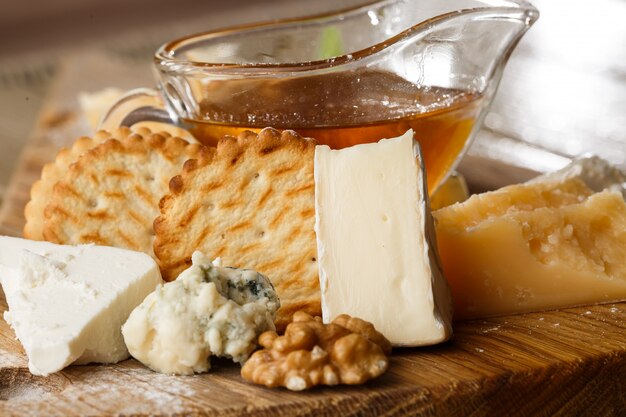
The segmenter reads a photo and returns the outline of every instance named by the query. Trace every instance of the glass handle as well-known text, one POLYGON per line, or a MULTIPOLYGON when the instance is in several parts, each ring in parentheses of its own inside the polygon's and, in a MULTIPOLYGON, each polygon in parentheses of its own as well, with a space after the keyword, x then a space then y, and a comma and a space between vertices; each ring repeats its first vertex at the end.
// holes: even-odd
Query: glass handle
POLYGON ((131 90, 125 94, 114 103, 102 118, 99 124, 99 129, 111 131, 122 126, 130 127, 139 122, 149 121, 165 123, 176 125, 177 121, 167 109, 157 91, 153 89, 143 88, 131 90))

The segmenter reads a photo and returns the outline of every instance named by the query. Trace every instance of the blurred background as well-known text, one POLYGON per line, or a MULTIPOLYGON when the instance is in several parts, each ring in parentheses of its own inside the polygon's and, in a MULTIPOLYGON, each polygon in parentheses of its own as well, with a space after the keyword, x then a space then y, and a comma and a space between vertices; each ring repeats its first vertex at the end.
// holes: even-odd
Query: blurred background
MULTIPOLYGON (((32 132, 42 109, 42 105, 56 81, 67 70, 78 76, 87 90, 95 91, 104 87, 99 80, 104 76, 98 73, 93 84, 89 84, 90 72, 98 71, 88 65, 106 64, 106 70, 123 72, 127 69, 128 79, 120 82, 120 76, 116 73, 111 86, 126 88, 152 85, 150 68, 151 58, 157 47, 171 39, 188 34, 237 24, 326 11, 338 7, 337 1, 325 0, 308 1, 294 0, 231 0, 227 1, 203 0, 57 0, 53 2, 36 1, 3 1, 0 16, 0 196, 17 163, 18 155, 32 132), (71 67, 80 66, 81 59, 85 61, 85 71, 71 67)), ((341 0, 341 7, 364 3, 363 0, 341 0)))
MULTIPOLYGON (((3 2, 0 18, 0 193, 9 182, 20 153, 35 130, 36 121, 46 117, 44 105, 52 93, 59 102, 64 100, 58 86, 74 85, 77 91, 95 91, 108 86, 123 88, 152 85, 150 62, 153 51, 165 41, 182 35, 242 23, 322 12, 367 2, 355 0, 231 0, 227 2, 208 0, 131 0, 56 0, 52 2, 3 2), (114 74, 110 80, 107 86, 107 73, 114 74)), ((566 163, 569 157, 588 152, 597 153, 615 163, 626 167, 626 25, 622 22, 626 14, 626 0, 598 0, 593 2, 578 0, 537 0, 532 3, 541 11, 541 18, 522 40, 507 66, 500 88, 482 131, 460 168, 469 172, 481 189, 497 185, 498 164, 514 165, 527 174, 558 168, 566 163)))

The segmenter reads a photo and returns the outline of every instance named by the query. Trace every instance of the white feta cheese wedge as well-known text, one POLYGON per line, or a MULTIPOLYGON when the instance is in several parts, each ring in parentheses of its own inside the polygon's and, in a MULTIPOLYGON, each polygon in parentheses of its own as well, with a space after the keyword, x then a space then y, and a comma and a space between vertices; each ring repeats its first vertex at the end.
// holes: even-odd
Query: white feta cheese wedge
POLYGON ((32 374, 44 376, 58 371, 71 364, 102 363, 115 363, 129 357, 120 329, 133 309, 162 282, 158 267, 153 259, 146 254, 117 248, 90 245, 74 246, 63 246, 50 243, 0 236, 0 279, 9 307, 3 318, 13 327, 29 358, 29 369, 32 374))
POLYGON ((323 317, 325 324, 344 313, 369 321, 396 346, 415 346, 435 344, 447 340, 451 335, 451 299, 448 286, 442 274, 437 255, 434 229, 430 212, 424 167, 418 144, 414 141, 412 130, 400 137, 333 151, 327 146, 316 146, 315 164, 316 229, 323 317))

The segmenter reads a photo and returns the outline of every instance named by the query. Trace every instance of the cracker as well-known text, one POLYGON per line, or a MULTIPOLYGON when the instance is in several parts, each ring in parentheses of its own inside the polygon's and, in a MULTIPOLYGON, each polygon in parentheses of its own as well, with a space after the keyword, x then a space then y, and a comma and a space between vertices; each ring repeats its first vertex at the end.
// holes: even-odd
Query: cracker
POLYGON ((135 134, 120 140, 113 139, 105 141, 82 155, 56 184, 44 213, 45 218, 43 232, 44 238, 55 243, 68 244, 94 243, 102 245, 121 247, 152 254, 153 233, 152 222, 158 214, 158 204, 161 197, 167 192, 169 179, 181 171, 184 161, 198 157, 203 147, 197 144, 190 144, 182 139, 164 134, 151 134, 144 136, 135 134))
POLYGON ((216 154, 204 154, 200 159, 189 161, 185 164, 182 175, 171 178, 169 194, 160 202, 161 215, 154 222, 156 236, 154 248, 165 280, 172 280, 191 263, 191 254, 197 249, 213 258, 221 258, 223 265, 257 270, 271 280, 280 298, 281 304, 276 324, 280 329, 289 322, 294 312, 302 310, 312 315, 321 315, 315 232, 314 181, 313 172, 315 141, 301 137, 292 131, 281 132, 267 127, 257 135, 246 131, 237 137, 225 137, 218 143, 216 154))
MULTIPOLYGON (((120 140, 132 134, 131 130, 127 128, 120 128, 111 133, 104 131, 97 132, 92 138, 88 137, 82 137, 77 140, 71 148, 63 148, 58 152, 54 161, 47 164, 43 167, 40 180, 34 183, 30 191, 30 200, 25 207, 24 213, 26 221, 23 231, 24 238, 35 240, 44 240, 43 234, 44 214, 44 210, 52 194, 53 187, 63 176, 67 171, 71 163, 75 162, 82 154, 99 144, 109 139, 114 138, 120 140)), ((150 130, 144 129, 137 132, 141 134, 149 134, 150 130)))

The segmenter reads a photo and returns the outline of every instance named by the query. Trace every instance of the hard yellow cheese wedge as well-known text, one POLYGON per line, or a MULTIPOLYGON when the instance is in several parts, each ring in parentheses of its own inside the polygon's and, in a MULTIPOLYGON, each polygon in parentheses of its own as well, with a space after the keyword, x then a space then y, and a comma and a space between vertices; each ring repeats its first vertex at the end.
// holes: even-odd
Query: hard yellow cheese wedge
POLYGON ((453 172, 441 185, 432 196, 430 202, 432 210, 436 210, 456 203, 465 201, 469 196, 468 188, 464 178, 460 173, 453 172))
POLYGON ((558 182, 535 182, 506 187, 497 191, 474 196, 464 203, 448 207, 435 212, 438 244, 444 272, 451 288, 455 306, 455 319, 485 317, 626 299, 626 205, 620 193, 615 191, 604 191, 595 194, 580 178, 561 178, 558 182))

